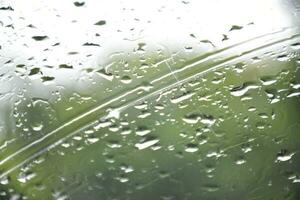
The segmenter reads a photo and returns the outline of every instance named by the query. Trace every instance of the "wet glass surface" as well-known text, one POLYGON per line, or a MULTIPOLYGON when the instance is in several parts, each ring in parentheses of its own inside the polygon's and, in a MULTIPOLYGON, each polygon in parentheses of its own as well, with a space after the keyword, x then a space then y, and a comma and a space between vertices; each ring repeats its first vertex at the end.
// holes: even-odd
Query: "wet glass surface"
POLYGON ((161 1, 157 0, 147 1, 105 1, 88 0, 84 1, 34 0, 29 1, 9 0, 0 0, 0 199, 15 200, 19 199, 56 200, 72 199, 147 200, 228 200, 242 199, 253 200, 300 200, 300 3, 296 0, 197 1, 161 1))

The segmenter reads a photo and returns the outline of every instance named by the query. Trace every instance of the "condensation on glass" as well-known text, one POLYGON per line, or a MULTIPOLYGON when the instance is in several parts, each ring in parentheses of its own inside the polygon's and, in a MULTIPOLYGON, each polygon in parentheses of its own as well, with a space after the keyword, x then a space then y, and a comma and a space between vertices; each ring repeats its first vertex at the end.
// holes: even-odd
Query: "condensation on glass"
POLYGON ((14 200, 21 199, 36 200, 93 199, 122 200, 226 200, 238 199, 265 200, 300 200, 300 10, 300 1, 256 0, 234 1, 209 0, 203 1, 191 0, 111 1, 86 0, 82 1, 38 0, 26 1, 0 0, 0 199, 14 200))

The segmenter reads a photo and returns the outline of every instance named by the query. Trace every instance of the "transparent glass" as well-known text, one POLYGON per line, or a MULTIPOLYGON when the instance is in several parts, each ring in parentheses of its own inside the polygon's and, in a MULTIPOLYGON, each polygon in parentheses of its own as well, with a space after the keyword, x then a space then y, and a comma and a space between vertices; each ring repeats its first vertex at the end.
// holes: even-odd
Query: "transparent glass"
POLYGON ((126 0, 81 1, 59 0, 0 0, 0 199, 14 200, 21 199, 36 200, 93 199, 122 200, 227 200, 300 200, 300 57, 300 2, 296 0, 204 0, 165 0, 126 0))

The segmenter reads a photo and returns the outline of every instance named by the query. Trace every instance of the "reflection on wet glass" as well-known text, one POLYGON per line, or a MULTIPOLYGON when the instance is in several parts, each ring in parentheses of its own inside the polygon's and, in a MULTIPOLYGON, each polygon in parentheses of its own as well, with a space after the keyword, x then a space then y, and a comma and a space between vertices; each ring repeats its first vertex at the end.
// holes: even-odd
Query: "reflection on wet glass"
POLYGON ((255 1, 150 1, 58 1, 34 0, 30 3, 23 1, 3 0, 0 6, 0 187, 0 199, 16 200, 21 199, 126 199, 134 200, 147 199, 178 200, 247 199, 283 199, 292 200, 300 199, 299 139, 300 121, 300 4, 297 0, 283 1, 275 0, 255 1))

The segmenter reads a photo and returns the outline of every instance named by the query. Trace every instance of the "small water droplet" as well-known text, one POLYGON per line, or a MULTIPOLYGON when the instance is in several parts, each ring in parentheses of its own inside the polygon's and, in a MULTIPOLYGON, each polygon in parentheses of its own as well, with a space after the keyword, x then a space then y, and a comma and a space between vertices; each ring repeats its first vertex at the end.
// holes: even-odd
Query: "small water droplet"
POLYGON ((93 138, 87 138, 87 142, 90 144, 91 144, 95 143, 99 141, 99 138, 91 137, 93 138))
POLYGON ((300 96, 300 92, 296 91, 294 91, 290 92, 287 96, 289 98, 293 97, 300 96))
POLYGON ((40 73, 40 68, 34 68, 30 70, 29 76, 35 75, 40 73))
POLYGON ((191 113, 191 114, 185 116, 185 118, 184 116, 182 120, 187 123, 190 124, 195 124, 199 121, 200 117, 199 115, 195 113, 191 113))
POLYGON ((246 163, 246 160, 244 159, 238 159, 238 161, 237 159, 235 163, 238 165, 241 165, 246 163))
POLYGON ((97 22, 93 25, 96 25, 101 26, 106 24, 106 21, 105 20, 101 20, 97 22))
POLYGON ((200 122, 206 125, 209 125, 210 126, 214 124, 216 120, 212 117, 214 116, 210 116, 204 115, 203 117, 202 115, 200 122))
POLYGON ((27 172, 21 172, 18 176, 17 180, 22 183, 25 183, 35 177, 36 175, 35 173, 27 172))
POLYGON ((199 150, 198 145, 191 143, 190 143, 186 145, 185 150, 186 152, 193 153, 199 150))
POLYGON ((136 135, 143 136, 144 136, 148 134, 152 131, 150 130, 146 127, 139 127, 136 132, 136 135))
POLYGON ((96 71, 98 75, 99 75, 103 78, 109 81, 112 81, 114 77, 111 73, 107 73, 105 69, 101 69, 101 70, 96 71))
POLYGON ((77 7, 80 7, 85 5, 85 2, 80 2, 76 1, 75 3, 74 1, 74 5, 77 7))
POLYGON ((296 42, 298 43, 295 43, 291 45, 292 49, 297 50, 299 50, 300 48, 300 42, 296 42))
POLYGON ((286 149, 282 149, 277 155, 276 162, 282 162, 289 161, 292 157, 294 154, 295 153, 289 153, 286 149))
POLYGON ((42 78, 41 76, 42 82, 47 82, 52 81, 56 78, 48 76, 43 76, 42 78))
POLYGON ((121 82, 125 84, 128 84, 132 82, 132 81, 131 77, 127 76, 123 76, 121 79, 121 82))
POLYGON ((42 41, 48 39, 48 36, 33 36, 32 38, 36 41, 42 41))
POLYGON ((243 85, 236 87, 234 87, 231 91, 231 95, 238 97, 241 96, 245 95, 250 89, 256 89, 260 87, 256 85, 253 83, 244 83, 243 85))
POLYGON ((38 124, 32 125, 32 129, 35 131, 41 131, 43 128, 43 124, 39 123, 41 124, 38 124))
POLYGON ((219 190, 220 189, 219 186, 212 184, 207 184, 209 185, 205 185, 205 186, 201 188, 208 192, 215 192, 219 190))
POLYGON ((1 177, 0 184, 5 185, 9 184, 10 180, 11 179, 7 176, 6 176, 2 178, 1 177))
POLYGON ((184 94, 178 97, 172 98, 171 101, 172 103, 176 104, 188 99, 190 99, 193 95, 194 97, 195 93, 188 93, 184 94))
POLYGON ((266 86, 271 85, 277 82, 276 78, 274 77, 268 76, 264 76, 260 78, 260 79, 262 83, 262 84, 266 86))
POLYGON ((146 140, 139 143, 135 144, 135 147, 139 149, 140 150, 142 150, 150 147, 158 143, 160 141, 157 139, 153 139, 149 140, 146 140))
POLYGON ((240 30, 244 27, 242 26, 236 25, 232 25, 232 26, 229 31, 240 30))
POLYGON ((59 68, 70 69, 74 68, 73 67, 72 65, 62 64, 61 65, 60 63, 59 68))
POLYGON ((289 59, 288 55, 284 54, 283 55, 279 55, 277 58, 277 60, 283 62, 289 60, 289 59))

